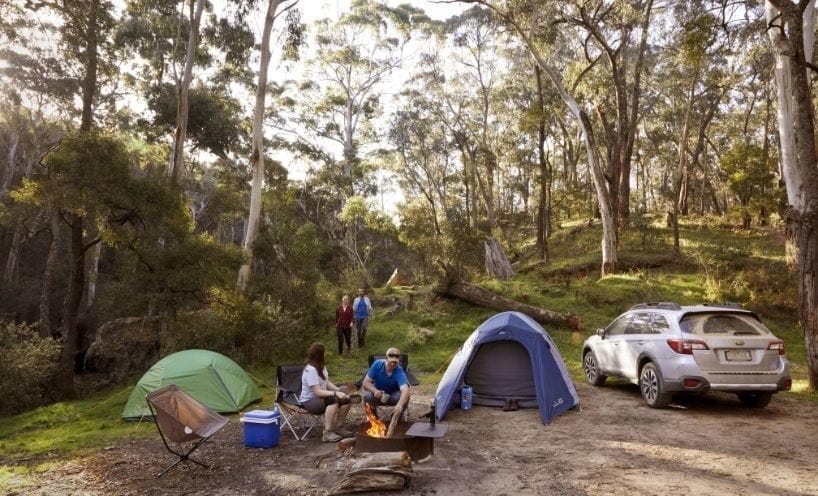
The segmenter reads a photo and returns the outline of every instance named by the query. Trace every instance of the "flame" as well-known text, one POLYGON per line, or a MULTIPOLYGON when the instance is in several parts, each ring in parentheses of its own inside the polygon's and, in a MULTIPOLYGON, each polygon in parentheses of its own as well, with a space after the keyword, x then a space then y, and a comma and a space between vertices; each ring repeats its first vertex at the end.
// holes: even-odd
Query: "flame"
POLYGON ((367 403, 365 403, 364 408, 366 417, 371 427, 366 432, 367 435, 371 437, 381 438, 385 438, 387 430, 386 425, 381 421, 377 417, 372 410, 372 407, 367 403))

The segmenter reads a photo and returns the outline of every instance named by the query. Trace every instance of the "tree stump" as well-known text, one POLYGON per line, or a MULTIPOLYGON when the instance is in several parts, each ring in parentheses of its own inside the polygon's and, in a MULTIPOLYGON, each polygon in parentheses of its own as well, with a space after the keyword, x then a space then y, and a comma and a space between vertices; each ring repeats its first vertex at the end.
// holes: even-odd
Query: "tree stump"
POLYGON ((515 274, 508 258, 497 240, 493 238, 484 242, 485 252, 485 267, 488 274, 498 279, 505 280, 509 279, 515 274))

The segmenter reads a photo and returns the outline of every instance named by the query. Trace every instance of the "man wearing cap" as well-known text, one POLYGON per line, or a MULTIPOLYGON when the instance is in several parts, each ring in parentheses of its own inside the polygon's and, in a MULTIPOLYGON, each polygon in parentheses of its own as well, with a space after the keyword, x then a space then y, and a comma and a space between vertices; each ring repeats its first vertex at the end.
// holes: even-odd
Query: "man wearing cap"
POLYGON ((363 395, 364 401, 372 406, 377 415, 376 407, 380 404, 392 405, 396 406, 396 413, 405 411, 411 394, 408 380, 405 372, 399 364, 401 355, 397 348, 392 347, 387 350, 385 359, 380 359, 373 362, 364 379, 362 386, 365 391, 363 395))

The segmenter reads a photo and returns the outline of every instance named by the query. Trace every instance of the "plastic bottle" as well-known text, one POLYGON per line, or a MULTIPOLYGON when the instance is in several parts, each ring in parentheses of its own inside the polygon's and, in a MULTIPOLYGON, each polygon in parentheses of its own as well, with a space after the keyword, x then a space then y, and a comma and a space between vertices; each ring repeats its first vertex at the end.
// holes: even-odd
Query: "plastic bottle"
POLYGON ((472 407, 472 389, 470 386, 464 385, 461 390, 461 409, 466 410, 470 410, 472 407))

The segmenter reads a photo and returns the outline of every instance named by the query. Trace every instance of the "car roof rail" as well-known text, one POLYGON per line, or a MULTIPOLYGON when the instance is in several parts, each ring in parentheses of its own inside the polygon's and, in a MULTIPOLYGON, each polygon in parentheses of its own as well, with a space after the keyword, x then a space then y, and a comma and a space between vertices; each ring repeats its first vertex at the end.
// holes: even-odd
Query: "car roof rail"
POLYGON ((711 302, 709 303, 703 303, 702 306, 709 307, 731 308, 734 309, 744 309, 742 305, 736 302, 729 302, 715 303, 711 302))
POLYGON ((634 305, 631 308, 631 310, 642 309, 658 309, 677 310, 681 310, 681 306, 677 303, 673 302, 647 302, 634 305))

